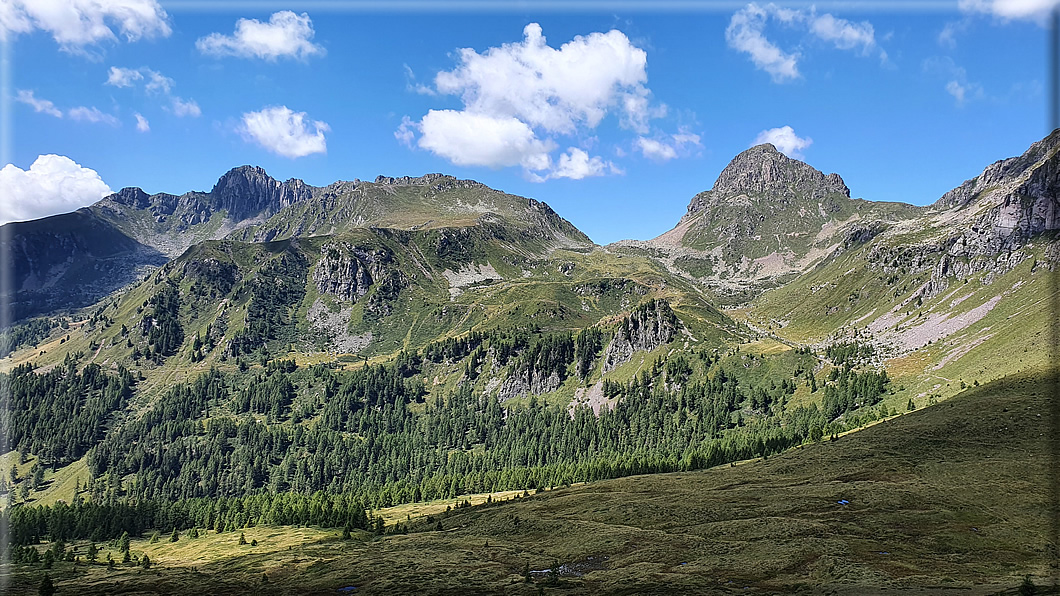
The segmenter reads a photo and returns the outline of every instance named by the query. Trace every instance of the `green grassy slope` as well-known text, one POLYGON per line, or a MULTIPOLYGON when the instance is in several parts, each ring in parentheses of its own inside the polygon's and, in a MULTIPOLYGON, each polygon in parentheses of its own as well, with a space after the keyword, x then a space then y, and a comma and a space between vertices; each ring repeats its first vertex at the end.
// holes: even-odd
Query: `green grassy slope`
POLYGON ((311 199, 288 206, 264 222, 233 233, 232 238, 242 240, 270 240, 299 236, 330 235, 357 228, 377 227, 411 230, 472 226, 482 222, 501 223, 544 242, 585 246, 592 244, 585 235, 541 202, 501 192, 470 180, 461 180, 438 174, 431 174, 417 178, 379 178, 374 182, 341 182, 315 191, 311 199))
MULTIPOLYGON (((945 404, 916 411, 833 441, 810 445, 771 458, 699 472, 632 477, 577 486, 487 506, 459 509, 431 520, 413 518, 413 533, 374 539, 363 535, 341 542, 337 531, 255 528, 245 532, 258 546, 238 546, 236 532, 155 544, 135 540, 133 554, 148 553, 161 564, 150 571, 59 563, 51 574, 63 591, 84 594, 122 593, 310 594, 356 585, 358 593, 519 594, 550 593, 674 594, 795 592, 847 594, 883 594, 897 592, 982 594, 1013 593, 1026 574, 1041 586, 1049 580, 1050 525, 1048 484, 1052 465, 1048 421, 1050 386, 1043 377, 1024 377, 971 389, 945 404), (558 587, 547 584, 548 573, 533 573, 529 585, 521 577, 525 565, 538 572, 556 563, 562 564, 558 587)), ((6 572, 13 593, 36 588, 41 570, 6 572)))
MULTIPOLYGON (((854 340, 876 345, 880 360, 895 377, 907 377, 918 390, 912 397, 933 393, 950 396, 964 384, 980 383, 1024 371, 1040 370, 1048 365, 1048 328, 1057 323, 1049 308, 1053 291, 1046 253, 1052 238, 1045 237, 1023 248, 1026 256, 1013 267, 986 268, 964 276, 940 276, 932 271, 937 254, 927 253, 927 263, 915 268, 900 264, 896 267, 877 261, 878 246, 869 244, 837 256, 787 285, 767 292, 754 300, 749 308, 730 313, 767 333, 791 342, 821 345, 838 340, 854 340), (926 284, 937 284, 935 292, 925 292, 926 284)), ((907 234, 885 240, 888 245, 906 247, 911 253, 922 248, 907 234)))
POLYGON ((156 377, 168 382, 214 365, 232 366, 225 346, 246 327, 255 280, 285 259, 301 260, 294 270, 305 290, 298 299, 281 307, 291 325, 266 343, 270 357, 309 354, 320 362, 353 352, 370 357, 391 355, 404 348, 415 349, 441 338, 460 335, 471 330, 534 325, 547 330, 577 330, 617 316, 651 297, 667 298, 697 336, 715 342, 727 340, 736 328, 686 281, 674 277, 649 259, 612 254, 604 250, 558 250, 543 256, 540 246, 508 228, 487 224, 461 228, 440 228, 418 231, 359 229, 336 235, 257 243, 212 240, 197 245, 139 284, 88 309, 72 329, 55 329, 47 340, 0 361, 3 371, 28 360, 43 368, 62 361, 67 353, 82 351, 90 361, 106 366, 121 364, 143 373, 150 384, 156 377), (364 295, 347 298, 320 292, 316 278, 324 253, 337 246, 343 251, 382 252, 388 260, 371 274, 377 277, 364 295), (179 319, 184 339, 160 367, 134 355, 145 348, 143 319, 152 315, 151 299, 168 283, 175 284, 180 302, 179 319), (335 334, 370 338, 356 351, 328 341, 319 321, 323 309, 335 334), (200 361, 192 361, 195 337, 215 337, 200 361))

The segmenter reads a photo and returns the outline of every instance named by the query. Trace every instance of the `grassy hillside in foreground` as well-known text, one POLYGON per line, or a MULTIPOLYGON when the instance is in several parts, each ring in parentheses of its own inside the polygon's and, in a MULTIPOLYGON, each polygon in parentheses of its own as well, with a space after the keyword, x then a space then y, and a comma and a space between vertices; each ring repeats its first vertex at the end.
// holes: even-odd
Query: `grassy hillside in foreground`
MULTIPOLYGON (((969 390, 951 400, 880 423, 864 430, 762 460, 697 472, 632 477, 577 486, 487 506, 458 509, 439 519, 412 518, 412 533, 374 538, 362 534, 343 542, 338 533, 301 528, 251 528, 245 538, 258 544, 240 546, 235 531, 171 543, 134 540, 131 551, 137 556, 146 551, 159 565, 150 569, 59 563, 50 571, 62 594, 136 593, 287 594, 331 593, 352 585, 361 594, 425 593, 576 594, 773 593, 779 591, 845 594, 922 593, 1013 594, 1027 573, 1040 585, 1051 582, 1052 533, 1049 487, 1056 445, 1049 445, 1051 386, 1045 376, 1011 378, 969 390), (531 573, 532 583, 523 582, 522 570, 540 571, 561 563, 558 585, 549 585, 547 573, 531 573)), ((39 568, 5 568, 10 593, 35 592, 43 574, 39 568)))

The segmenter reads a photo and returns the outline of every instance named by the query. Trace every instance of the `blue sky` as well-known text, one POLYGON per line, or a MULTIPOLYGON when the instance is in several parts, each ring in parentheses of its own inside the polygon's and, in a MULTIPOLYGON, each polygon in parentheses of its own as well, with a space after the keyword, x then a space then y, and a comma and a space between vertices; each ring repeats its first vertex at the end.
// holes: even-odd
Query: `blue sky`
POLYGON ((847 3, 683 3, 655 13, 650 5, 628 5, 628 13, 589 3, 567 11, 528 2, 486 12, 441 2, 425 13, 421 3, 395 13, 371 3, 157 3, 153 0, 16 0, 0 18, 9 64, 4 83, 3 222, 69 211, 125 186, 138 186, 150 193, 208 190, 222 173, 241 164, 260 165, 279 180, 295 177, 320 186, 334 181, 443 172, 546 202, 599 243, 655 237, 677 223, 693 194, 707 189, 732 157, 761 139, 825 172, 839 172, 857 198, 927 204, 1002 157, 1017 155, 1046 134, 1048 32, 1041 16, 1053 0, 964 0, 926 5, 874 3, 859 10, 847 3))

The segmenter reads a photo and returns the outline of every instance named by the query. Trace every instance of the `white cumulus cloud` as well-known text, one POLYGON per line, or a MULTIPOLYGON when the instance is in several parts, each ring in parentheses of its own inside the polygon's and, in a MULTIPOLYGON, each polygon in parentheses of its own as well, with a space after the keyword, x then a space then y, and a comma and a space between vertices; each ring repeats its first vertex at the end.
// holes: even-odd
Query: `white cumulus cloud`
POLYGON ((813 141, 808 137, 803 138, 796 135, 791 125, 782 127, 765 130, 759 133, 752 144, 753 146, 765 143, 770 143, 779 151, 792 158, 798 159, 802 159, 801 151, 811 145, 813 141))
POLYGON ((549 46, 538 23, 530 23, 523 29, 523 39, 480 52, 467 48, 457 51, 457 68, 436 74, 432 88, 415 84, 409 66, 404 67, 412 89, 415 93, 458 95, 463 103, 463 110, 431 110, 417 122, 406 117, 394 135, 402 144, 423 148, 458 165, 475 165, 495 168, 521 166, 532 181, 559 177, 575 179, 621 171, 612 164, 573 146, 554 159, 551 153, 559 148, 554 136, 583 136, 596 128, 610 114, 615 116, 620 127, 642 134, 648 133, 650 120, 665 115, 665 105, 653 105, 647 84, 647 55, 618 30, 578 36, 556 48, 549 46))
POLYGON ((576 180, 588 177, 600 176, 608 172, 618 173, 618 169, 609 161, 605 161, 599 156, 590 157, 586 151, 575 147, 569 147, 566 153, 560 155, 555 168, 549 174, 548 178, 567 178, 576 180))
POLYGON ((171 29, 167 21, 168 16, 157 0, 4 0, 0 5, 0 37, 9 38, 16 34, 40 30, 49 33, 63 50, 74 52, 84 52, 87 46, 101 42, 116 40, 115 30, 130 42, 146 37, 170 35, 171 29))
POLYGON ((421 135, 417 145, 461 166, 484 166, 494 168, 522 165, 526 170, 540 170, 548 168, 551 163, 549 152, 555 149, 555 142, 538 140, 532 129, 525 123, 515 117, 507 116, 496 117, 484 114, 451 110, 430 110, 419 123, 421 135))
POLYGON ((245 138, 276 154, 290 158, 296 158, 317 153, 326 153, 326 141, 323 134, 331 129, 324 121, 310 121, 305 112, 295 112, 285 106, 271 106, 259 111, 244 113, 240 130, 245 138))
POLYGON ((135 113, 134 115, 136 122, 136 129, 140 132, 149 132, 150 128, 148 120, 139 113, 135 113))
POLYGON ((59 118, 63 117, 62 111, 57 108, 54 103, 47 99, 36 98, 32 90, 18 90, 15 99, 20 102, 31 106, 35 112, 47 114, 59 118))
POLYGON ((281 57, 304 59, 314 55, 324 55, 325 49, 311 41, 315 34, 311 20, 306 12, 298 15, 290 11, 281 11, 273 14, 267 23, 252 19, 241 18, 237 21, 234 33, 229 36, 218 33, 213 33, 198 40, 195 45, 201 53, 216 56, 235 56, 248 58, 253 57, 273 61, 281 57))
POLYGON ((0 202, 0 223, 33 219, 68 212, 95 202, 113 192, 94 170, 81 166, 66 156, 50 154, 38 156, 27 171, 9 163, 0 170, 0 187, 5 188, 5 200, 0 202))
POLYGON ((548 46, 539 25, 532 22, 524 28, 524 40, 488 50, 480 55, 471 48, 459 51, 460 66, 454 70, 440 72, 435 79, 435 86, 440 93, 461 95, 467 110, 472 112, 515 117, 528 124, 555 133, 573 133, 579 123, 593 129, 612 107, 626 113, 633 123, 647 120, 646 105, 637 99, 647 95, 646 53, 633 45, 619 30, 576 37, 557 49, 548 46))
MULTIPOLYGON (((813 6, 808 10, 783 9, 772 3, 761 6, 755 3, 751 3, 734 13, 726 30, 726 40, 729 46, 748 55, 757 68, 770 74, 774 82, 781 83, 801 78, 798 62, 802 55, 798 52, 786 52, 766 37, 765 31, 768 20, 772 18, 791 28, 802 30, 816 39, 830 43, 838 50, 859 50, 862 55, 868 55, 878 48, 874 27, 867 20, 857 23, 836 17, 830 13, 818 14, 813 6)), ((879 48, 880 61, 886 62, 886 52, 879 48)))

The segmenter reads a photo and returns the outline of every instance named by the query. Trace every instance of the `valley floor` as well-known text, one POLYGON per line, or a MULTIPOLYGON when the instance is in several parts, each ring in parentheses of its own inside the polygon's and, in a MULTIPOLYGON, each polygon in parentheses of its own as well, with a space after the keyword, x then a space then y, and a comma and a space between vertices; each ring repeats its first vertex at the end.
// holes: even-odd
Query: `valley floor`
MULTIPOLYGON (((696 472, 631 477, 587 484, 439 514, 429 522, 413 516, 411 534, 374 537, 363 533, 342 541, 341 532, 302 528, 248 528, 244 537, 257 545, 238 545, 239 531, 182 538, 178 542, 133 540, 131 551, 139 557, 146 552, 156 565, 148 570, 133 567, 58 563, 49 573, 62 594, 537 594, 635 594, 772 593, 889 594, 893 593, 1014 594, 1027 575, 1042 589, 1056 583, 1056 496, 1047 489, 1056 479, 1056 429, 1051 427, 1052 386, 1045 377, 1008 378, 853 433, 761 460, 696 472), (558 581, 546 571, 558 562, 558 581)), ((44 572, 38 567, 6 566, 0 579, 7 594, 36 593, 44 572)), ((388 520, 406 518, 391 510, 388 520)), ((416 515, 433 513, 420 505, 416 515)))

